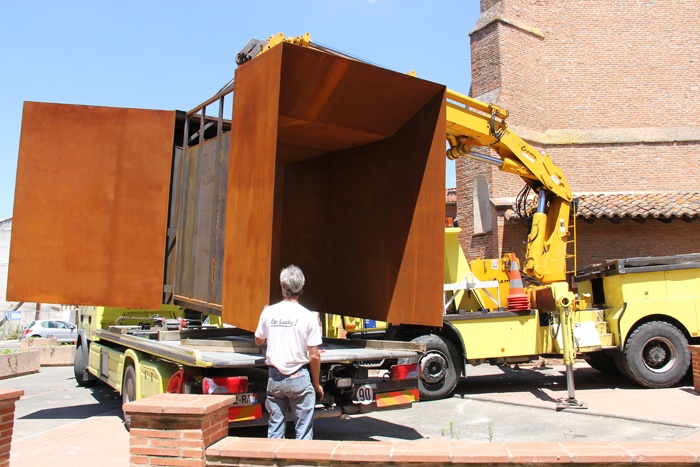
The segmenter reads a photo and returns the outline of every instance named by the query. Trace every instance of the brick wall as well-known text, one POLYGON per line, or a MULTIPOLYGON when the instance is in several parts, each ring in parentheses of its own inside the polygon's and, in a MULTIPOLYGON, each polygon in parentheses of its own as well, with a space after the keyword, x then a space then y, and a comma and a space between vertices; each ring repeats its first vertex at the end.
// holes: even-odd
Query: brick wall
MULTIPOLYGON (((539 150, 548 153, 564 172, 574 192, 588 192, 689 190, 700 185, 700 70, 697 2, 692 0, 673 2, 610 0, 481 0, 481 17, 470 34, 472 69, 471 95, 488 102, 496 103, 510 111, 509 124, 514 131, 539 150)), ((697 226, 680 221, 672 221, 673 228, 642 224, 635 228, 621 229, 607 221, 597 221, 597 228, 581 229, 578 237, 587 250, 582 258, 622 257, 621 253, 609 251, 611 243, 637 256, 689 252, 686 240, 697 233, 697 226), (672 232, 670 236, 657 239, 656 234, 672 232), (622 233, 632 234, 629 245, 622 233), (609 236, 616 237, 614 242, 601 241, 609 236)), ((460 240, 468 256, 496 257, 518 232, 508 233, 509 223, 485 236, 473 237, 469 220, 472 210, 472 183, 477 174, 488 172, 492 198, 514 197, 524 184, 519 179, 491 167, 474 171, 478 162, 458 160, 456 164, 458 196, 458 218, 463 230, 460 240)), ((692 251, 700 251, 694 241, 692 251)))
POLYGON ((126 404, 124 409, 132 418, 130 466, 146 465, 198 467, 351 465, 355 466, 418 465, 527 466, 538 465, 547 466, 563 463, 577 463, 590 466, 617 465, 636 465, 642 462, 652 465, 687 465, 700 463, 697 445, 690 442, 663 442, 625 443, 605 442, 599 445, 572 442, 526 443, 479 443, 442 438, 428 438, 411 441, 388 441, 384 442, 280 439, 226 437, 227 427, 222 425, 228 407, 234 400, 233 396, 162 394, 126 404))
POLYGON ((8 467, 10 463, 9 464, 12 437, 13 433, 14 424, 15 402, 24 394, 24 390, 4 390, 0 389, 0 467, 8 467))
MULTIPOLYGON (((700 223, 694 222, 689 224, 682 221, 666 223, 655 220, 647 220, 642 224, 629 219, 623 219, 617 224, 603 220, 589 224, 579 221, 577 225, 578 247, 578 268, 591 264, 599 263, 614 259, 644 256, 663 256, 672 251, 677 254, 694 253, 700 252, 700 223)), ((502 241, 499 247, 502 252, 514 252, 520 258, 524 258, 525 248, 524 240, 527 232, 521 224, 508 220, 500 233, 502 241)))
MULTIPOLYGON (((462 230, 458 235, 459 240, 467 255, 467 259, 482 257, 490 257, 489 253, 497 249, 499 237, 488 234, 473 236, 474 229, 473 206, 474 181, 477 175, 483 174, 491 187, 493 179, 492 166, 464 158, 456 160, 457 194, 457 219, 462 230)), ((492 218, 496 218, 494 208, 492 218)))
POLYGON ((646 464, 652 466, 697 465, 700 461, 692 451, 696 445, 656 441, 640 443, 592 442, 492 443, 481 443, 439 438, 428 438, 410 441, 371 442, 351 441, 257 439, 228 437, 207 449, 207 467, 302 466, 314 467, 332 465, 361 467, 452 466, 531 467, 536 466, 549 467, 562 464, 574 464, 592 467, 613 465, 618 466, 646 464))
POLYGON ((162 465, 192 467, 204 467, 206 463, 205 449, 228 434, 228 408, 235 400, 235 396, 213 395, 161 394, 125 404, 124 411, 131 416, 130 445, 130 465, 162 465))
POLYGON ((694 387, 695 392, 700 393, 700 346, 694 345, 689 347, 691 352, 692 364, 692 368, 694 387))
POLYGON ((648 220, 642 224, 627 219, 615 224, 608 221, 599 221, 589 224, 582 222, 577 223, 578 243, 578 260, 579 266, 601 262, 610 259, 645 256, 659 256, 668 255, 671 250, 674 254, 695 253, 700 252, 700 222, 687 223, 682 221, 673 221, 669 223, 665 223, 655 220, 648 220))

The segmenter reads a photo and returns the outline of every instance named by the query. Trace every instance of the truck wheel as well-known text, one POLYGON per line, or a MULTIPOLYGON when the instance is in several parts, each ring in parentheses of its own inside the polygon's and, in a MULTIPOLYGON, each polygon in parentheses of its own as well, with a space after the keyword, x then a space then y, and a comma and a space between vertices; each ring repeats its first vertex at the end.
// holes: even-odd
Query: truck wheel
POLYGON ((613 357, 605 351, 597 351, 584 354, 584 357, 587 363, 596 370, 609 374, 619 374, 620 372, 617 367, 613 357))
POLYGON ((421 366, 421 377, 419 381, 419 390, 421 400, 427 401, 445 398, 453 394, 459 379, 459 375, 456 364, 460 357, 456 348, 450 341, 438 335, 430 334, 419 336, 411 341, 426 345, 426 352, 421 358, 419 362, 421 366))
MULTIPOLYGON (((123 404, 136 400, 136 373, 133 365, 129 363, 124 372, 122 387, 122 394, 123 404)), ((130 430, 131 418, 125 411, 123 414, 124 424, 127 431, 130 430)))
POLYGON ((97 379, 87 372, 88 364, 86 356, 83 352, 83 344, 77 346, 74 359, 74 374, 77 384, 82 387, 93 386, 97 379))
POLYGON ((688 349, 688 341, 682 332, 670 323, 654 321, 642 325, 633 331, 627 340, 626 346, 617 362, 621 367, 622 373, 634 382, 649 388, 660 388, 669 387, 680 381, 685 375, 690 365, 690 353, 688 349))

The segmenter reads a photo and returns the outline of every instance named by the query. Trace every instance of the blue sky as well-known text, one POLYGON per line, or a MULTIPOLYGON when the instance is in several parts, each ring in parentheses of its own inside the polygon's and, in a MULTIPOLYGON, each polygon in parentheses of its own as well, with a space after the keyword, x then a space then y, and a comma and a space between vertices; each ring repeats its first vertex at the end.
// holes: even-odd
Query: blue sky
MULTIPOLYGON (((31 101, 188 111, 215 93, 235 74, 235 54, 252 38, 264 39, 279 32, 292 36, 308 32, 314 41, 399 72, 415 71, 419 77, 440 83, 463 93, 468 93, 471 78, 468 34, 479 16, 479 0, 275 0, 222 1, 140 0, 102 1, 0 0, 0 58, 0 220, 11 217, 13 203, 23 101, 31 101)), ((446 186, 455 186, 454 165, 448 164, 446 186)))

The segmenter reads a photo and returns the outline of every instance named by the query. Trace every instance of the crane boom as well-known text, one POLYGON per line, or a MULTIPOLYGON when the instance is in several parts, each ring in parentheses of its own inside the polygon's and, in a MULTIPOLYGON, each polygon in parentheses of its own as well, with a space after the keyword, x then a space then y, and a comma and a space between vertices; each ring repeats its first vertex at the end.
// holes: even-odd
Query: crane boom
POLYGON ((537 209, 533 216, 531 228, 528 237, 526 255, 522 270, 545 284, 566 280, 566 262, 571 204, 573 197, 570 187, 561 169, 554 164, 549 156, 541 153, 510 130, 505 121, 508 111, 492 104, 488 104, 448 89, 446 95, 447 140, 450 147, 447 151, 447 158, 468 157, 498 166, 500 170, 520 176, 538 194, 537 209), (473 152, 474 147, 491 147, 499 157, 473 152))

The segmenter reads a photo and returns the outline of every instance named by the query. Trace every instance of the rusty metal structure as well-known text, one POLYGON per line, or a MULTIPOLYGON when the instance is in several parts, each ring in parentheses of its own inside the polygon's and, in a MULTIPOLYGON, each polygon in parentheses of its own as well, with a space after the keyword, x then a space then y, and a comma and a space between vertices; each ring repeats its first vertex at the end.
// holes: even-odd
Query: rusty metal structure
POLYGON ((51 303, 86 304, 116 303, 126 307, 158 307, 161 301, 164 253, 175 118, 175 112, 25 102, 24 106, 18 163, 7 292, 8 300, 51 303))
POLYGON ((302 300, 309 309, 402 323, 441 326, 443 288, 445 139, 445 86, 337 55, 290 44, 282 44, 237 68, 234 81, 189 113, 25 103, 18 170, 7 299, 143 308, 154 308, 165 302, 222 316, 225 322, 253 330, 262 307, 281 298, 277 289, 279 269, 293 262, 303 269, 308 281, 302 300), (232 120, 224 118, 225 102, 232 97, 232 120), (218 104, 218 115, 207 116, 207 107, 218 104))

